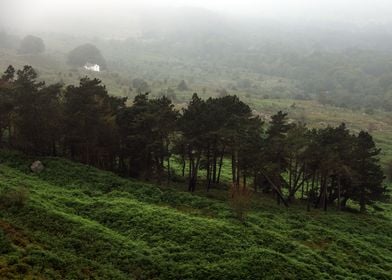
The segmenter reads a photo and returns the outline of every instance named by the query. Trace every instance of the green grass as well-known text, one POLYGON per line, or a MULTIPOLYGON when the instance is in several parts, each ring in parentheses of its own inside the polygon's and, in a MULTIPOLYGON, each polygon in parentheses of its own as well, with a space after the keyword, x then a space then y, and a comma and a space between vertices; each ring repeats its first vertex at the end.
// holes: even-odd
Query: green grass
POLYGON ((15 153, 1 152, 0 175, 0 193, 10 189, 28 189, 28 199, 26 206, 9 206, 0 208, 0 279, 237 279, 392 279, 392 210, 389 203, 383 206, 387 210, 383 213, 371 213, 364 215, 331 211, 326 213, 316 210, 307 213, 299 202, 288 209, 277 206, 268 196, 255 195, 252 209, 244 224, 236 220, 226 202, 226 193, 216 189, 207 195, 201 191, 191 194, 170 186, 157 187, 151 184, 121 178, 111 173, 56 158, 44 158, 45 171, 39 175, 29 172, 28 167, 33 159, 15 153))

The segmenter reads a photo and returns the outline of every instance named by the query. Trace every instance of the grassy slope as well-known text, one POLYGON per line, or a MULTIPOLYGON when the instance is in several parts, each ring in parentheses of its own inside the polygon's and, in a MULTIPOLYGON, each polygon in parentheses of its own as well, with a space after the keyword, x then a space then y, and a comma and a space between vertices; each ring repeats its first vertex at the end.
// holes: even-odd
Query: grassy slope
POLYGON ((29 191, 29 202, 24 208, 0 208, 0 279, 18 279, 21 275, 28 279, 240 279, 389 279, 392 275, 392 221, 390 205, 387 213, 363 215, 330 211, 326 214, 315 210, 307 214, 299 203, 288 210, 277 206, 270 199, 262 196, 254 198, 254 205, 247 221, 243 224, 234 219, 225 201, 225 194, 218 191, 212 192, 207 196, 200 193, 194 195, 167 187, 160 188, 144 183, 123 179, 110 173, 60 159, 43 158, 46 170, 39 175, 28 172, 28 165, 32 160, 20 155, 1 152, 0 189, 26 187, 29 191))
POLYGON ((280 110, 287 112, 289 117, 295 120, 307 123, 309 127, 326 127, 327 125, 336 126, 343 122, 351 129, 356 132, 360 130, 367 130, 373 135, 378 146, 382 148, 381 159, 383 163, 392 160, 392 112, 375 112, 371 114, 367 114, 360 110, 356 111, 348 109, 339 108, 321 104, 316 101, 305 101, 285 99, 266 99, 251 98, 243 100, 258 112, 268 117, 280 110))

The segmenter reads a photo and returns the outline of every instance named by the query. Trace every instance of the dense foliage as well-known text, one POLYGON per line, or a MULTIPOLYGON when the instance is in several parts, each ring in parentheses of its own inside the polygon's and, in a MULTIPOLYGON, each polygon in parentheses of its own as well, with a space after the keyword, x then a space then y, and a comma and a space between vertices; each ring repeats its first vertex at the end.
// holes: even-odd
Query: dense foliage
POLYGON ((322 207, 326 210, 328 205, 336 204, 338 209, 346 206, 348 200, 357 201, 363 211, 368 205, 385 198, 387 190, 383 185, 384 176, 378 160, 379 151, 369 133, 362 131, 355 136, 344 125, 310 130, 302 123, 288 123, 287 114, 280 112, 274 115, 266 128, 260 118, 252 114, 250 107, 235 96, 229 95, 203 100, 195 93, 187 107, 180 112, 176 111, 171 101, 165 96, 150 100, 147 94, 137 94, 132 106, 126 106, 126 98, 111 97, 98 79, 81 78, 79 86, 67 86, 64 90, 60 84, 47 86, 42 82, 37 82, 37 74, 31 67, 25 66, 23 70, 15 71, 11 65, 2 76, 0 89, 1 123, 0 129, 2 145, 37 155, 59 155, 71 158, 77 161, 138 178, 153 179, 160 182, 164 179, 170 180, 174 175, 170 166, 171 158, 177 158, 182 163, 182 177, 187 177, 189 191, 194 192, 198 185, 205 184, 207 190, 219 184, 224 159, 231 159, 231 183, 244 188, 251 184, 255 190, 273 194, 279 203, 283 202, 286 206, 297 198, 306 199, 309 206, 322 207), (200 183, 201 171, 205 174, 205 179, 200 183))

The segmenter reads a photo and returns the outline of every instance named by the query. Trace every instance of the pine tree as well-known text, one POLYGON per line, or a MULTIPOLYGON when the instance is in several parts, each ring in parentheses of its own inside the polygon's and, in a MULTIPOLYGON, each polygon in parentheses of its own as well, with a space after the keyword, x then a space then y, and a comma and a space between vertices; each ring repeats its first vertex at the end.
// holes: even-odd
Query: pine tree
POLYGON ((380 149, 376 148, 375 144, 371 135, 367 132, 361 131, 356 138, 354 166, 357 174, 356 175, 355 190, 352 198, 359 203, 361 212, 366 211, 366 205, 370 205, 376 201, 384 199, 387 193, 387 189, 383 184, 384 176, 379 161, 380 149))

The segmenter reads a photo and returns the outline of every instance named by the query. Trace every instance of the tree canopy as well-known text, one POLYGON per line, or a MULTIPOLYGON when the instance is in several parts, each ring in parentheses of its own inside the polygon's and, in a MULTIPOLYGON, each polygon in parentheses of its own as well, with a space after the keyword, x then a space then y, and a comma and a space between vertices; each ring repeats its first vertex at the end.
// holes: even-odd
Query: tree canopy
POLYGON ((107 69, 107 64, 105 59, 98 48, 92 44, 85 44, 77 47, 68 53, 68 64, 75 67, 81 67, 85 65, 87 63, 96 64, 100 66, 103 70, 107 69))
POLYGON ((41 53, 45 51, 45 47, 44 43, 42 39, 38 37, 30 35, 29 35, 25 37, 21 40, 19 51, 22 54, 37 54, 41 53))

